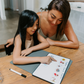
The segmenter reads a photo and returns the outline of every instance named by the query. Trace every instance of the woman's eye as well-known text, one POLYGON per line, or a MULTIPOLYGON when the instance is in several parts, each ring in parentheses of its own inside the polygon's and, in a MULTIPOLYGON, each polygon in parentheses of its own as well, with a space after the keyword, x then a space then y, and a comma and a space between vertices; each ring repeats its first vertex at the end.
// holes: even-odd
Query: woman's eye
POLYGON ((55 19, 53 18, 55 17, 51 16, 52 19, 55 19))
POLYGON ((63 20, 58 20, 61 21, 63 20))

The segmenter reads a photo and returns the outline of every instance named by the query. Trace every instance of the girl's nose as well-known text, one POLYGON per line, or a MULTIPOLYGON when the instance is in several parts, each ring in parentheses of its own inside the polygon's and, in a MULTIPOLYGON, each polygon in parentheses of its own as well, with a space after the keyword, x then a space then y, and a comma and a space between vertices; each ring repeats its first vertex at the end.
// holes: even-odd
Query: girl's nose
POLYGON ((37 26, 34 26, 35 31, 37 28, 37 26))

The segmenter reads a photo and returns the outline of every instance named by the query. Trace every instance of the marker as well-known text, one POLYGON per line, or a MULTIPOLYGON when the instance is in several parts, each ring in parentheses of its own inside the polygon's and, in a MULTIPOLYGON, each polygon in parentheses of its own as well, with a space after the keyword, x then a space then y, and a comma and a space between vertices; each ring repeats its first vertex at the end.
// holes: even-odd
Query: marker
POLYGON ((8 69, 11 71, 17 74, 22 76, 22 77, 26 78, 26 75, 20 73, 12 69, 8 69))

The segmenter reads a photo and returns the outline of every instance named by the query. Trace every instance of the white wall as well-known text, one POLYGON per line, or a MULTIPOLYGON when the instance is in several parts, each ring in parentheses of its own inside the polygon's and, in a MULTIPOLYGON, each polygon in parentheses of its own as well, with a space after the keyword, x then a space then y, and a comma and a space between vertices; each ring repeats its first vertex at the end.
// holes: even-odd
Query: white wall
POLYGON ((35 12, 39 12, 39 10, 40 8, 39 9, 40 5, 39 2, 40 4, 40 0, 34 0, 34 10, 35 12))
POLYGON ((41 7, 44 8, 48 7, 48 4, 53 0, 34 0, 34 11, 37 12, 42 11, 40 9, 41 7))
POLYGON ((39 5, 40 3, 40 7, 44 8, 49 6, 47 5, 53 0, 40 0, 39 5))
POLYGON ((35 11, 34 10, 34 0, 18 0, 19 8, 19 13, 23 12, 22 11, 27 9, 35 11))
POLYGON ((10 0, 4 0, 5 9, 6 8, 10 8, 10 0))
MULTIPOLYGON (((4 0, 5 6, 5 8, 9 8, 13 10, 17 10, 19 8, 18 5, 18 0, 4 0)), ((24 1, 25 0, 23 0, 23 1, 24 1)))
POLYGON ((84 3, 82 2, 69 2, 72 10, 74 10, 84 12, 84 3), (82 8, 77 8, 77 7, 81 7, 82 8))
POLYGON ((20 13, 25 9, 25 5, 23 4, 25 4, 25 0, 18 0, 19 9, 19 13, 20 13))
POLYGON ((5 11, 4 0, 0 0, 0 16, 2 20, 6 20, 5 11))
POLYGON ((10 0, 10 9, 15 10, 17 10, 19 8, 18 4, 18 0, 10 0))
POLYGON ((8 3, 10 3, 10 7, 9 8, 13 10, 14 5, 13 4, 13 0, 9 0, 11 1, 8 3))
POLYGON ((27 9, 32 10, 36 12, 39 12, 41 7, 44 8, 48 6, 48 4, 52 1, 50 0, 19 0, 19 11, 20 9, 19 13, 20 13, 24 10, 27 9))
POLYGON ((34 1, 36 0, 25 0, 25 9, 33 10, 34 12, 34 1))

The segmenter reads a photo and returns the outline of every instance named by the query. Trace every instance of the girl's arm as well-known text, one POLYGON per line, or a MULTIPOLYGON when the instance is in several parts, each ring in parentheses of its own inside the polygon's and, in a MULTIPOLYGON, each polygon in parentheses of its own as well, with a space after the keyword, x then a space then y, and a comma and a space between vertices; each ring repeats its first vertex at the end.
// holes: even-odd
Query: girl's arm
POLYGON ((15 39, 15 44, 13 52, 13 63, 16 64, 25 64, 39 62, 48 64, 52 61, 57 61, 55 59, 49 56, 41 57, 27 57, 19 55, 21 54, 21 43, 22 45, 20 35, 17 35, 15 39))
POLYGON ((55 41, 48 38, 47 37, 47 41, 48 41, 50 45, 54 45, 64 47, 70 48, 74 48, 78 49, 79 47, 79 43, 77 38, 75 34, 71 25, 69 21, 68 21, 66 25, 65 31, 64 32, 67 37, 68 40, 66 41, 55 41))
POLYGON ((38 45, 34 46, 31 47, 22 51, 21 54, 22 55, 26 56, 27 55, 33 51, 39 50, 42 49, 49 47, 49 44, 45 38, 44 38, 37 32, 38 39, 40 43, 38 45))
POLYGON ((38 39, 40 43, 37 45, 33 47, 31 47, 33 51, 46 48, 49 47, 49 44, 45 38, 43 37, 37 32, 38 39))

